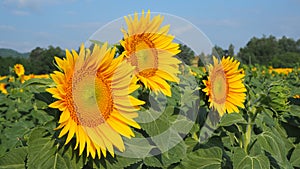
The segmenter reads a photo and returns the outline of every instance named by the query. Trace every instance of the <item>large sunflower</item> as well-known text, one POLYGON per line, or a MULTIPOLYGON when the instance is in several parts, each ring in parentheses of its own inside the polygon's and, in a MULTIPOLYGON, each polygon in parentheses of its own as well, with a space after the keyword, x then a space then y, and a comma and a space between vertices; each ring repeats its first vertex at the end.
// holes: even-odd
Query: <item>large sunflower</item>
POLYGON ((138 116, 136 112, 144 102, 137 99, 129 95, 129 94, 139 87, 131 82, 132 79, 133 67, 127 63, 122 61, 122 58, 114 59, 115 49, 107 49, 107 42, 101 48, 97 45, 95 45, 92 52, 82 45, 80 49, 79 55, 72 49, 72 53, 66 50, 66 59, 55 58, 56 63, 61 71, 55 71, 51 76, 57 86, 47 89, 57 100, 48 107, 57 108, 62 111, 57 129, 61 129, 59 138, 67 134, 65 145, 76 135, 76 144, 75 149, 79 148, 79 155, 81 155, 86 146, 87 157, 90 153, 94 159, 97 153, 99 159, 102 153, 106 157, 106 149, 114 157, 113 146, 123 152, 125 148, 121 135, 129 138, 135 135, 129 126, 140 128, 140 126, 132 119, 138 116))
POLYGON ((168 35, 169 29, 169 25, 161 27, 163 19, 160 15, 156 16, 152 19, 150 19, 150 12, 149 10, 145 16, 144 10, 139 20, 138 15, 139 14, 135 13, 133 18, 130 16, 124 17, 127 25, 128 30, 121 29, 124 35, 124 39, 120 42, 124 49, 123 55, 125 55, 125 60, 133 66, 135 66, 135 77, 143 83, 146 88, 149 88, 156 93, 161 92, 167 96, 171 96, 171 92, 170 85, 166 81, 166 80, 179 83, 179 79, 176 75, 179 73, 178 64, 182 62, 173 56, 180 52, 178 43, 173 43, 174 36, 168 35))
POLYGON ((243 79, 245 75, 240 68, 238 69, 240 62, 237 61, 230 57, 225 58, 223 57, 220 63, 217 58, 213 57, 214 65, 208 65, 209 73, 208 80, 202 80, 206 86, 206 88, 202 90, 209 96, 210 107, 212 107, 219 112, 221 117, 226 111, 229 113, 235 112, 239 112, 238 107, 244 108, 244 103, 246 96, 246 89, 243 83, 243 79))

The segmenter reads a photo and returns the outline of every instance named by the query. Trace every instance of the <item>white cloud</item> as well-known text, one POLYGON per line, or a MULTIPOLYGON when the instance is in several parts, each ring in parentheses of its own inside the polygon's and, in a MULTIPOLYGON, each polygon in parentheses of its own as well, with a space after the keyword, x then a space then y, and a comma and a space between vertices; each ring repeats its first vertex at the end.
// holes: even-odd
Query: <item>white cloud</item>
POLYGON ((70 11, 66 11, 64 12, 68 15, 75 15, 77 13, 74 11, 68 10, 70 11))
POLYGON ((33 12, 42 10, 43 7, 47 6, 58 5, 63 3, 67 3, 72 2, 77 0, 3 0, 2 3, 3 5, 12 9, 12 13, 18 15, 22 15, 30 13, 28 11, 32 11, 34 11, 33 12), (27 11, 23 11, 25 10, 29 10, 27 11), (23 10, 20 10, 21 9, 23 10))
POLYGON ((10 25, 0 25, 0 31, 15 31, 16 29, 16 28, 10 25))
POLYGON ((30 52, 35 46, 36 45, 31 42, 26 41, 25 43, 24 41, 22 42, 5 41, 0 41, 0 48, 8 48, 16 50, 19 52, 30 52))
POLYGON ((182 34, 189 31, 193 29, 193 25, 183 25, 182 27, 178 27, 174 28, 172 33, 177 34, 175 35, 179 34, 182 34))
POLYGON ((69 29, 81 30, 84 29, 86 30, 87 29, 96 30, 101 27, 103 23, 97 22, 87 22, 83 23, 69 24, 65 24, 61 26, 64 28, 69 29))
POLYGON ((22 16, 26 16, 30 14, 28 11, 18 10, 12 10, 12 13, 15 15, 22 16))
POLYGON ((198 23, 200 23, 200 25, 213 26, 218 26, 233 27, 239 27, 240 25, 240 23, 234 20, 230 19, 214 19, 216 20, 211 19, 209 20, 202 20, 198 23))

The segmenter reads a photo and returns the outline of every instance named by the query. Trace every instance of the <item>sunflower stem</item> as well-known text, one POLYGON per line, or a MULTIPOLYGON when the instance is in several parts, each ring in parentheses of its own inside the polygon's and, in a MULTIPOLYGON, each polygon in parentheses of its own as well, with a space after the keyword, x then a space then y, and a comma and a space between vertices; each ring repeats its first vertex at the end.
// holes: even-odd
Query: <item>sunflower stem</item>
POLYGON ((248 117, 248 123, 246 129, 244 141, 244 150, 247 154, 248 152, 248 147, 250 143, 251 138, 252 126, 252 118, 250 117, 248 117))

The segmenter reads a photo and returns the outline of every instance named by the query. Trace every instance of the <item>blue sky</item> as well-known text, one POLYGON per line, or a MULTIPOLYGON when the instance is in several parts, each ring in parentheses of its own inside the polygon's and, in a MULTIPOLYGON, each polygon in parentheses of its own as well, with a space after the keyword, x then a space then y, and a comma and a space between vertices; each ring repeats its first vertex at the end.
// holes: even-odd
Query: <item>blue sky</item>
POLYGON ((99 0, 0 0, 0 48, 11 48, 21 52, 28 52, 38 46, 46 48, 50 45, 71 49, 76 48, 82 43, 86 41, 92 34, 107 23, 123 16, 149 9, 153 12, 162 12, 178 16, 185 19, 193 24, 203 32, 210 40, 214 44, 226 48, 232 43, 235 47, 236 52, 248 42, 252 36, 260 37, 264 34, 268 36, 271 34, 277 37, 287 36, 296 39, 300 39, 300 0, 253 0, 249 1, 237 0, 208 0, 206 1, 194 0, 109 0, 105 1, 99 0))

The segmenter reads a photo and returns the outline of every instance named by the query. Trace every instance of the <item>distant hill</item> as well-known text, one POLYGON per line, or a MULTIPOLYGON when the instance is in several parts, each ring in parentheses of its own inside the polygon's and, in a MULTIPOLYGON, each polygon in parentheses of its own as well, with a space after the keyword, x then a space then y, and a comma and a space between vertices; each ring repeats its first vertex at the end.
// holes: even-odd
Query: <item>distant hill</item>
POLYGON ((15 57, 28 58, 30 54, 29 52, 25 53, 21 53, 12 49, 2 48, 0 48, 0 56, 3 57, 15 57))

